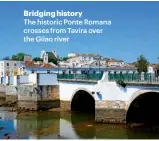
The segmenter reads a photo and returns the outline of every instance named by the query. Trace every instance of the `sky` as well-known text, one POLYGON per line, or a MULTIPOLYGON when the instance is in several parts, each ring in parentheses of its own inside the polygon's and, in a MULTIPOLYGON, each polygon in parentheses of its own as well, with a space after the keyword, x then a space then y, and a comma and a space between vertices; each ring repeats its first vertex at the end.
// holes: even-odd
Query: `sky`
POLYGON ((136 61, 139 55, 143 55, 147 58, 149 62, 154 63, 158 63, 159 49, 159 2, 110 2, 106 1, 98 2, 72 2, 74 1, 66 2, 57 2, 53 1, 45 2, 30 2, 32 1, 24 2, 2 2, 1 0, 0 5, 0 58, 7 56, 11 56, 19 52, 23 52, 27 54, 30 54, 34 57, 39 56, 42 49, 49 51, 55 49, 58 55, 62 57, 67 56, 67 54, 72 52, 85 53, 97 53, 105 57, 121 59, 128 63, 136 61), (71 11, 79 11, 83 12, 82 20, 86 18, 92 20, 111 20, 113 25, 104 27, 104 34, 87 35, 81 34, 76 35, 72 34, 68 34, 71 40, 67 43, 25 43, 23 39, 24 35, 23 30, 25 28, 24 23, 24 18, 23 11, 26 10, 41 10, 54 11, 58 10, 71 11))

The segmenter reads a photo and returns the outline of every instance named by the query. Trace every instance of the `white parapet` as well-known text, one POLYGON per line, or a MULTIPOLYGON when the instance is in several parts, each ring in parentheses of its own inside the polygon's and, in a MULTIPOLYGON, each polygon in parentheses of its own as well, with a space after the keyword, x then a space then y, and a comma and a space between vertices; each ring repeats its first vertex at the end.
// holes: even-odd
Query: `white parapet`
POLYGON ((44 74, 37 74, 39 75, 38 80, 38 85, 58 85, 57 76, 57 74, 50 73, 46 73, 44 74))
POLYGON ((13 85, 16 86, 17 86, 17 76, 13 76, 13 85))
POLYGON ((33 74, 29 74, 29 80, 28 80, 30 84, 37 85, 44 85, 42 86, 47 85, 58 85, 57 76, 57 74, 51 73, 35 73, 33 74))
POLYGON ((20 76, 20 82, 19 80, 20 84, 28 84, 29 82, 29 76, 20 76))
POLYGON ((35 73, 31 74, 29 74, 29 83, 36 84, 37 84, 37 74, 35 73))
POLYGON ((6 76, 6 77, 5 81, 6 79, 5 83, 6 85, 9 84, 9 76, 6 76))
POLYGON ((98 81, 98 85, 99 83, 108 82, 109 81, 108 76, 108 72, 106 72, 108 71, 104 72, 102 77, 101 80, 98 81))
POLYGON ((14 76, 9 76, 9 85, 13 85, 14 83, 14 76))

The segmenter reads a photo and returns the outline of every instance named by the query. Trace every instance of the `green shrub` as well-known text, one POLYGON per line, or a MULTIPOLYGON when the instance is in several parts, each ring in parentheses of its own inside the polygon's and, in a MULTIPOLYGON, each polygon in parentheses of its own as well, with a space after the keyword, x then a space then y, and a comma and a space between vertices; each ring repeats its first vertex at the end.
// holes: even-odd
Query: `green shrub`
POLYGON ((124 88, 126 87, 126 83, 122 80, 117 80, 116 83, 124 88))

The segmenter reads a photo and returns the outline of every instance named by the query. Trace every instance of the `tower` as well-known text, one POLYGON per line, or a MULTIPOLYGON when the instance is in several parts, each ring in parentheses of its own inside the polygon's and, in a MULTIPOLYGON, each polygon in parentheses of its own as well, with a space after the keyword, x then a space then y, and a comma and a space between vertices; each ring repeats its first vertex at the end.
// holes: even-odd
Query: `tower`
POLYGON ((51 52, 53 53, 56 58, 57 56, 56 51, 54 50, 51 52))
POLYGON ((42 60, 45 54, 46 54, 45 50, 42 50, 41 53, 40 57, 42 60))
POLYGON ((48 63, 48 54, 46 52, 43 57, 43 61, 44 63, 48 63))

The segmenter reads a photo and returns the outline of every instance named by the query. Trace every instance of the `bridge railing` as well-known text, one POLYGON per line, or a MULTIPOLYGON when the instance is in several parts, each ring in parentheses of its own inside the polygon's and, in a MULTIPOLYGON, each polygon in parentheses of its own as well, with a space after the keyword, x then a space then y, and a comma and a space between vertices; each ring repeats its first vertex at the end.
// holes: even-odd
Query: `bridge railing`
MULTIPOLYGON (((113 81, 122 80, 126 82, 159 82, 159 79, 152 74, 146 73, 141 73, 143 74, 137 73, 108 73, 108 81, 113 81)), ((66 80, 87 80, 85 81, 90 80, 97 80, 95 81, 101 80, 102 76, 102 74, 58 74, 58 79, 61 80, 61 79, 66 80)))
POLYGON ((100 80, 102 78, 102 74, 58 74, 58 78, 59 80, 61 79, 65 79, 68 80, 66 79, 71 80, 100 80))
POLYGON ((108 80, 111 81, 122 80, 128 82, 159 82, 159 80, 156 76, 155 78, 155 75, 147 73, 129 73, 131 74, 127 73, 125 73, 121 74, 123 73, 116 74, 112 73, 114 74, 109 73, 108 76, 108 80))

